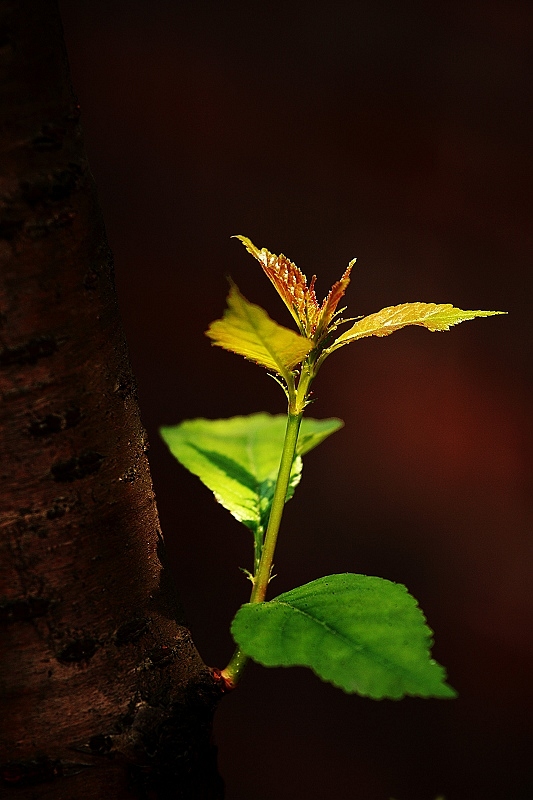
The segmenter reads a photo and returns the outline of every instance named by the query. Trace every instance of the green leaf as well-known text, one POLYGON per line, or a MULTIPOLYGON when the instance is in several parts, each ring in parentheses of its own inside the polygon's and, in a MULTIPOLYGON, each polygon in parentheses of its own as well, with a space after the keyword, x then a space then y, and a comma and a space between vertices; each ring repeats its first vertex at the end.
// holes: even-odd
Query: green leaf
MULTIPOLYGON (((287 419, 285 415, 274 416, 264 413, 216 420, 201 419, 187 420, 176 426, 160 428, 162 437, 177 460, 214 492, 216 499, 238 519, 255 532, 259 525, 264 529, 268 520, 283 444, 287 419)), ((291 497, 300 479, 302 467, 301 457, 342 426, 342 421, 337 419, 316 420, 311 418, 304 418, 301 425, 296 457, 293 467, 287 498, 291 497)))
POLYGON ((357 693, 377 699, 385 698, 398 699, 406 695, 446 698, 455 697, 455 691, 445 683, 445 670, 430 657, 432 631, 426 626, 424 616, 405 586, 380 578, 348 573, 324 577, 285 593, 270 601, 241 607, 234 618, 231 629, 235 640, 244 653, 265 666, 309 666, 320 677, 349 693, 357 693))
POLYGON ((303 360, 313 347, 313 342, 294 331, 284 327, 273 321, 261 307, 251 303, 241 294, 236 285, 232 284, 227 300, 228 306, 222 319, 212 322, 205 334, 212 339, 214 344, 241 355, 285 377, 289 371, 303 360))
POLYGON ((505 313, 496 311, 465 311, 454 307, 450 304, 439 304, 415 302, 385 308, 378 312, 362 318, 335 340, 328 350, 330 352, 345 344, 372 335, 384 337, 408 325, 417 325, 426 327, 429 331, 444 331, 461 322, 479 317, 485 317, 505 313))

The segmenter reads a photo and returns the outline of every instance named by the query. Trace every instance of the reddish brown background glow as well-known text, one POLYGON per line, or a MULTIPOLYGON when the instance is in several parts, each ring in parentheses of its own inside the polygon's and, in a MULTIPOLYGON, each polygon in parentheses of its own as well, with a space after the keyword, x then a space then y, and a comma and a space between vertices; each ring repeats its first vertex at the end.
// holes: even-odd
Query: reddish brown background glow
POLYGON ((460 307, 508 310, 509 316, 469 322, 443 335, 410 328, 387 339, 365 339, 328 360, 317 382, 313 415, 343 417, 346 427, 307 458, 302 485, 288 507, 277 558, 276 593, 336 570, 362 572, 404 582, 420 602, 436 634, 435 657, 447 667, 458 701, 375 702, 346 696, 302 670, 250 670, 239 689, 218 711, 216 731, 228 800, 322 800, 388 800, 525 800, 533 796, 531 769, 531 569, 532 565, 531 350, 531 58, 533 9, 527 1, 400 3, 384 0, 327 4, 142 0, 69 0, 61 3, 74 81, 116 267, 121 309, 138 382, 142 415, 152 443, 151 461, 162 524, 195 640, 207 664, 224 666, 233 650, 227 627, 237 606, 247 599, 248 586, 237 566, 250 566, 250 538, 165 451, 156 428, 190 417, 284 410, 280 389, 258 368, 209 345, 202 331, 223 311, 229 273, 247 297, 286 325, 289 317, 256 263, 230 235, 240 233, 275 252, 283 251, 309 275, 317 272, 320 299, 353 256, 359 257, 346 300, 353 316, 405 301, 451 302, 460 307))

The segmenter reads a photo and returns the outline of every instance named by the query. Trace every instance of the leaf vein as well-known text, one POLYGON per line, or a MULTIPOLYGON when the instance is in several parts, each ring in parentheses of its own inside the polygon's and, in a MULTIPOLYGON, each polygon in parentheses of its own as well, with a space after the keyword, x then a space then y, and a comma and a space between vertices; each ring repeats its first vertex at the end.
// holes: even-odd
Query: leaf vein
POLYGON ((384 658, 382 652, 372 648, 367 645, 358 643, 346 637, 346 635, 332 627, 331 624, 312 615, 293 605, 284 601, 273 600, 272 603, 285 606, 301 614, 310 620, 324 627, 330 634, 339 638, 351 648, 356 648, 361 652, 366 653, 372 658, 386 668, 395 670, 400 669, 404 674, 409 676, 411 672, 401 664, 393 661, 389 658, 384 658))

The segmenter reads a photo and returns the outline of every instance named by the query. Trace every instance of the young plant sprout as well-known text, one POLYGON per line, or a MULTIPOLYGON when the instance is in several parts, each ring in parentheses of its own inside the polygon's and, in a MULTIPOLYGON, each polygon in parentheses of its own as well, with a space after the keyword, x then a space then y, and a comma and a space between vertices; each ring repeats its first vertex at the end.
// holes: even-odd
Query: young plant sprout
POLYGON ((232 281, 224 317, 212 323, 206 333, 213 343, 265 367, 284 389, 288 403, 287 417, 262 413, 220 420, 194 419, 160 431, 172 454, 214 492, 216 499, 253 533, 253 571, 246 571, 252 583, 250 601, 238 610, 230 627, 237 649, 221 675, 229 689, 236 685, 249 658, 266 666, 308 666, 321 678, 347 691, 376 699, 408 696, 454 698, 455 692, 446 682, 445 669, 431 658, 432 634, 417 603, 404 586, 382 578, 346 573, 320 578, 266 601, 266 594, 272 572, 274 553, 285 503, 293 494, 302 474, 302 456, 343 425, 339 419, 315 420, 304 416, 312 384, 325 359, 340 348, 367 336, 386 336, 408 325, 420 325, 431 331, 443 331, 463 321, 503 313, 492 311, 465 311, 446 304, 413 302, 389 307, 363 318, 342 318, 337 308, 348 286, 355 258, 319 306, 315 293, 315 276, 309 284, 300 269, 285 257, 254 246, 246 236, 236 236, 261 265, 296 322, 297 332, 277 324, 261 307, 248 301, 232 281), (352 323, 343 333, 338 329, 352 323))

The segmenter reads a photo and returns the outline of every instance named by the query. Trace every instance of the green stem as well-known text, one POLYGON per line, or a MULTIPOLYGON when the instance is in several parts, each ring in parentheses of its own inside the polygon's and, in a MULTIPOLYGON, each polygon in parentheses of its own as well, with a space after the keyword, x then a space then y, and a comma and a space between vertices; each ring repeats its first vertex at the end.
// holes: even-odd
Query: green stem
MULTIPOLYGON (((259 565, 254 576, 253 587, 249 603, 260 603, 264 601, 271 575, 274 553, 283 512, 298 440, 299 431, 311 382, 314 376, 313 365, 304 363, 297 389, 289 384, 289 410, 281 459, 267 528, 261 554, 259 565)), ((238 647, 228 665, 221 674, 229 688, 233 688, 237 683, 249 657, 238 647)))
MULTIPOLYGON (((259 603, 264 601, 271 574, 274 553, 287 493, 303 411, 297 414, 289 413, 287 423, 283 448, 268 524, 258 569, 254 578, 254 584, 249 603, 259 603)), ((238 646, 228 665, 221 673, 228 686, 232 688, 236 685, 248 660, 246 656, 238 646)))
POLYGON ((295 415, 289 413, 288 417, 282 454, 269 519, 258 570, 254 580, 254 585, 250 599, 250 603, 259 603, 264 601, 271 573, 275 548, 280 525, 286 500, 287 491, 289 483, 303 411, 295 415))

